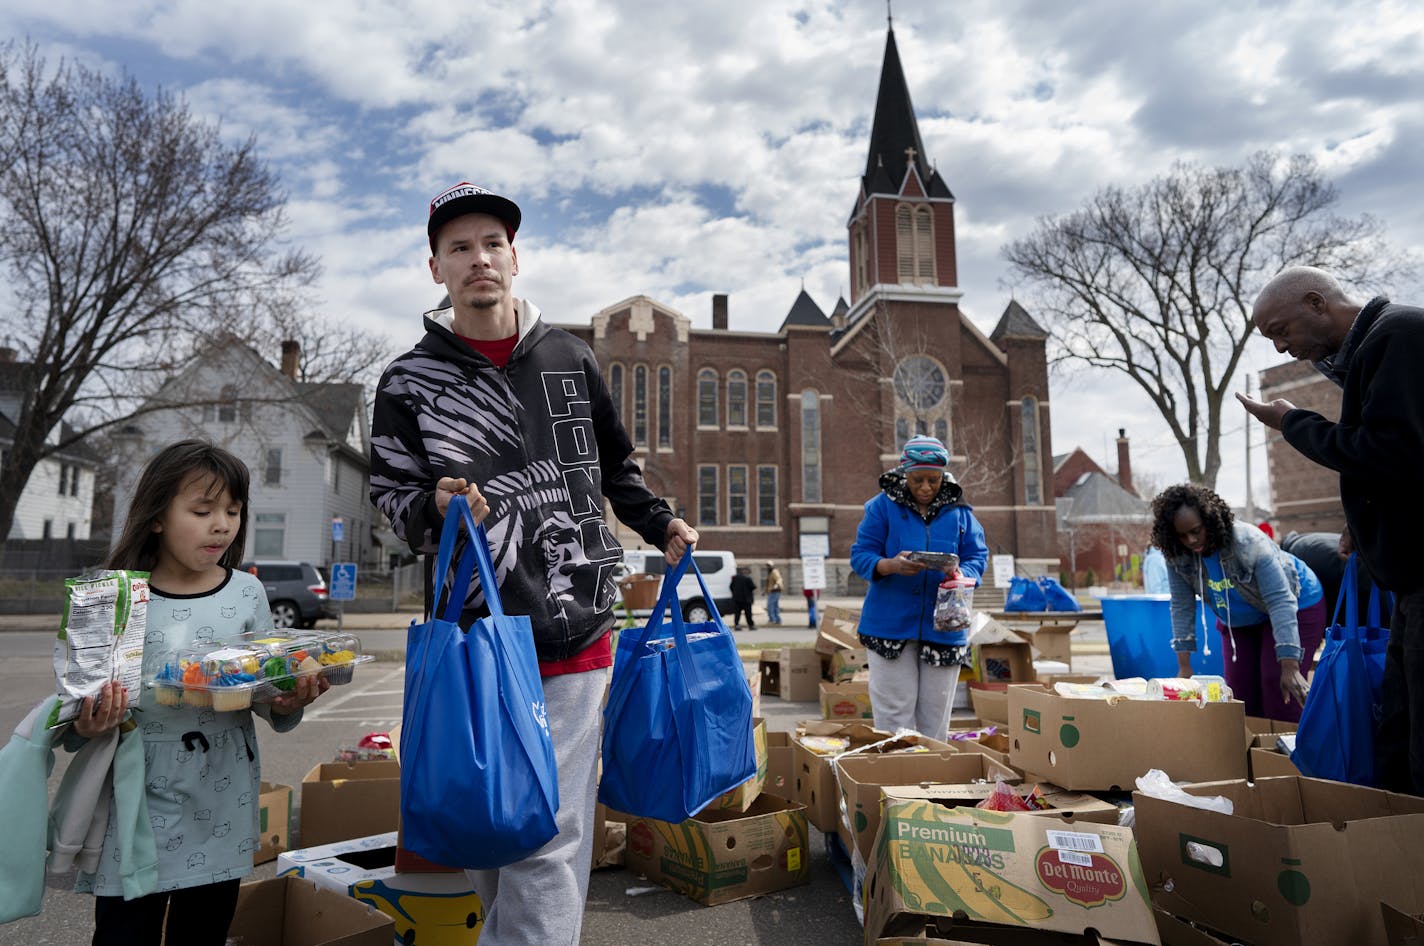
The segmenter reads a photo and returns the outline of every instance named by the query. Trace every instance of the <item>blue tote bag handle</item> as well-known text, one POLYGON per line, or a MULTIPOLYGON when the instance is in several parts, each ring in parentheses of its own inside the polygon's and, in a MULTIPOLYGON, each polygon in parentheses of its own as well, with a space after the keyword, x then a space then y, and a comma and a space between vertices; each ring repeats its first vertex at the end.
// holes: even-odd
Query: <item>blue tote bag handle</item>
MULTIPOLYGON (((675 643, 676 657, 690 686, 696 686, 701 682, 697 668, 688 651, 685 623, 677 603, 677 588, 690 566, 696 576, 709 611, 710 623, 724 626, 703 578, 693 559, 692 550, 688 548, 671 571, 665 572, 658 600, 645 625, 622 632, 618 649, 631 655, 641 653, 650 640, 671 636, 675 643), (673 634, 654 633, 655 629, 662 631, 665 611, 673 634)), ((613 691, 608 698, 609 712, 616 714, 626 699, 634 682, 632 674, 615 675, 613 691)))
MULTIPOLYGON (((1358 562, 1357 553, 1351 553, 1342 576, 1341 589, 1331 624, 1353 629, 1358 632, 1361 628, 1358 611, 1358 562), (1341 625, 1341 612, 1343 607, 1348 624, 1341 625)), ((1390 591, 1382 591, 1377 584, 1372 584, 1370 597, 1367 606, 1366 624, 1362 628, 1373 629, 1381 628, 1382 612, 1393 609, 1393 596, 1390 591)))
MULTIPOLYGON (((439 599, 438 590, 449 573, 459 532, 459 524, 463 522, 469 537, 461 556, 448 599, 439 619, 459 632, 459 624, 472 575, 478 573, 487 606, 494 617, 504 616, 495 570, 490 556, 487 533, 482 523, 477 525, 465 497, 458 494, 451 497, 442 529, 433 579, 437 586, 436 604, 439 599)), ((418 692, 424 683, 430 651, 439 643, 435 632, 422 635, 415 655, 407 654, 408 665, 416 668, 414 674, 407 670, 407 689, 418 692)), ((412 727, 410 733, 402 726, 404 736, 418 741, 421 737, 420 727, 412 727)))

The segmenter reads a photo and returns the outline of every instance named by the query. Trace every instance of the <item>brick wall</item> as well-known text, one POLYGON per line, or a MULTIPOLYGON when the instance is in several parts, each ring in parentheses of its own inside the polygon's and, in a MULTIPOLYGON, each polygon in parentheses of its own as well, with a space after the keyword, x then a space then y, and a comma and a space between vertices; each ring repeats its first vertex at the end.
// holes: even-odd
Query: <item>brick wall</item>
MULTIPOLYGON (((1338 531, 1344 527, 1344 516, 1339 497, 1338 474, 1316 464, 1290 446, 1279 432, 1264 428, 1266 432, 1267 458, 1275 525, 1278 533, 1283 535, 1292 531, 1338 531)), ((1333 421, 1339 419, 1340 389, 1326 379, 1307 363, 1292 361, 1261 372, 1261 398, 1267 401, 1282 397, 1301 408, 1313 410, 1333 421)))

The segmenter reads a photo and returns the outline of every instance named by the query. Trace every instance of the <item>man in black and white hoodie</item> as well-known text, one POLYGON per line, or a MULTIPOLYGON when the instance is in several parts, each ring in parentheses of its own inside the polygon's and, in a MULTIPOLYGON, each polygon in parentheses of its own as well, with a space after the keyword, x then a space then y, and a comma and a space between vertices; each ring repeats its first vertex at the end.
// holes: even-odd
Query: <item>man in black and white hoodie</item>
MULTIPOLYGON (((481 945, 578 943, 588 880, 601 716, 600 705, 612 660, 609 637, 617 591, 612 574, 622 557, 621 548, 602 518, 605 497, 620 520, 676 561, 698 534, 647 488, 593 354, 583 340, 542 323, 537 307, 510 292, 519 261, 512 243, 522 216, 513 201, 463 182, 432 200, 428 223, 431 275, 449 292, 450 306, 424 313, 425 337, 388 366, 380 381, 373 413, 370 496, 412 550, 433 559, 450 496, 463 494, 487 529, 505 611, 531 617, 557 762, 560 804, 557 837, 529 858, 501 870, 467 872, 487 911, 481 945)), ((465 603, 462 626, 487 613, 477 579, 465 603)))

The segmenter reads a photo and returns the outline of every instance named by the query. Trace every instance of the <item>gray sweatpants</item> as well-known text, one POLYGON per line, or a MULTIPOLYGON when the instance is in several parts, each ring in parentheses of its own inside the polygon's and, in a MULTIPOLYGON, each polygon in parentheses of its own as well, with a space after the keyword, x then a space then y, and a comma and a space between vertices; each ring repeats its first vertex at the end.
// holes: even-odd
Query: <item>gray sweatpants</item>
POLYGON ((560 805, 556 820, 559 833, 545 846, 522 861, 497 870, 466 870, 467 875, 487 914, 478 940, 481 946, 575 946, 579 942, 591 867, 593 840, 591 834, 596 796, 597 763, 600 753, 602 715, 601 706, 610 671, 605 669, 543 678, 546 709, 557 762, 560 805))
POLYGON ((888 660, 871 651, 867 652, 869 672, 869 687, 874 724, 877 729, 893 732, 903 729, 910 729, 934 739, 945 740, 948 733, 954 695, 961 668, 957 665, 945 667, 931 667, 919 659, 919 643, 911 641, 899 656, 888 660))

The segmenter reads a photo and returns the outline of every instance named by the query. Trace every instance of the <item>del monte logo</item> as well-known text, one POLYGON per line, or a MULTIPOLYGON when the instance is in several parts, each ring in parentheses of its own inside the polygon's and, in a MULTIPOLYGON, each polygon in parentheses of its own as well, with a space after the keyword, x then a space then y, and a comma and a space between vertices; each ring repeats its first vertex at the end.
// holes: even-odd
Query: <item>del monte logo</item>
POLYGON ((1046 847, 1039 851, 1036 863, 1036 872, 1042 884, 1072 902, 1088 908, 1097 907, 1122 898, 1126 891, 1126 879, 1124 873, 1112 859, 1101 853, 1082 854, 1074 853, 1072 857, 1092 860, 1090 866, 1063 862, 1057 850, 1046 847))

